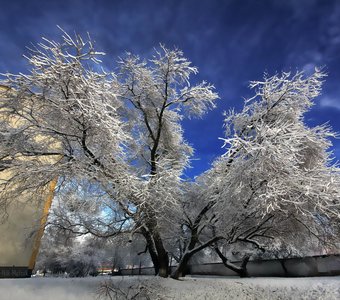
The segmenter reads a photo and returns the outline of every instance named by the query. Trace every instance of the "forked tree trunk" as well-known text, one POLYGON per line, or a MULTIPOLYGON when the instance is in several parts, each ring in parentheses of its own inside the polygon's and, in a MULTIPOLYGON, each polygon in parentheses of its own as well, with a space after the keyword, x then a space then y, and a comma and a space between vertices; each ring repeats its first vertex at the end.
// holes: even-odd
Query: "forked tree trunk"
POLYGON ((182 276, 185 276, 185 274, 187 270, 188 264, 190 260, 195 254, 221 239, 221 237, 217 236, 194 248, 198 241, 195 236, 193 237, 192 235, 191 241, 189 244, 185 253, 181 259, 176 269, 171 275, 172 279, 177 279, 182 276))
POLYGON ((240 266, 238 266, 228 261, 228 260, 222 253, 219 249, 218 247, 213 248, 220 258, 224 266, 230 269, 236 273, 242 278, 246 277, 250 277, 249 276, 247 269, 247 264, 249 261, 250 257, 249 255, 245 255, 243 258, 240 266))
POLYGON ((186 275, 186 274, 188 263, 191 257, 191 255, 187 255, 189 254, 187 253, 185 254, 184 254, 177 267, 175 271, 171 274, 171 278, 175 279, 179 279, 179 277, 182 277, 186 275))

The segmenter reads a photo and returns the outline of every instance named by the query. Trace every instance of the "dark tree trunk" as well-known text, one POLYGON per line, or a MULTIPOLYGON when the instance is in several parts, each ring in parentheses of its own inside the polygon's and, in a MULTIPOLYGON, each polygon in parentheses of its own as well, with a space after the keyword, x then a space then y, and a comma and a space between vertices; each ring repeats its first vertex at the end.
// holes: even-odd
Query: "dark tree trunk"
POLYGON ((168 254, 166 253, 163 255, 159 256, 159 266, 158 275, 161 277, 167 278, 169 275, 169 263, 168 254))
POLYGON ((169 273, 169 258, 168 253, 165 249, 160 235, 157 229, 155 222, 148 221, 146 225, 148 229, 142 229, 142 233, 147 242, 147 246, 153 265, 154 265, 155 275, 158 275, 162 277, 168 277, 169 273))
POLYGON ((158 256, 159 267, 158 274, 161 277, 168 277, 169 273, 169 258, 168 253, 165 249, 161 238, 157 230, 156 232, 155 230, 153 238, 154 240, 155 246, 158 256))
POLYGON ((241 265, 239 274, 241 278, 244 277, 242 278, 246 277, 250 277, 249 276, 247 269, 247 265, 249 261, 250 257, 251 256, 247 255, 243 257, 241 265))
POLYGON ((225 267, 229 268, 230 269, 236 273, 241 277, 243 278, 245 277, 249 277, 249 275, 247 269, 247 264, 249 261, 250 257, 249 255, 245 255, 242 260, 240 267, 229 262, 228 260, 222 253, 217 246, 214 249, 216 253, 217 253, 225 267))
POLYGON ((155 275, 158 275, 159 273, 160 266, 157 251, 155 248, 155 247, 152 236, 151 236, 150 232, 143 228, 142 229, 142 233, 145 239, 147 244, 147 248, 149 252, 154 268, 155 272, 155 275))
POLYGON ((194 247, 197 243, 197 241, 195 237, 191 237, 191 241, 188 246, 186 251, 179 263, 179 264, 176 269, 171 276, 173 279, 177 279, 182 276, 186 276, 185 275, 189 261, 193 255, 215 243, 216 242, 222 238, 217 236, 213 238, 198 246, 194 248, 194 247))
POLYGON ((192 255, 186 253, 182 258, 179 263, 175 271, 171 274, 171 278, 175 279, 179 279, 179 277, 184 277, 186 274, 188 263, 192 255))
POLYGON ((285 259, 279 259, 279 261, 284 271, 284 274, 286 277, 289 276, 288 270, 285 264, 285 259))

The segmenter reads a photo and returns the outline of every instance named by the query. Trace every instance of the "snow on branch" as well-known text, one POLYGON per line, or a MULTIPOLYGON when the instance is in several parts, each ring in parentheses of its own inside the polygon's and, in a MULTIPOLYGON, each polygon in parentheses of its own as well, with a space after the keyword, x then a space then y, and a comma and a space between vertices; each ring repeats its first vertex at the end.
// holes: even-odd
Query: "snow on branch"
POLYGON ((338 136, 326 125, 309 128, 305 123, 303 117, 312 105, 315 98, 320 94, 324 73, 316 69, 313 75, 306 77, 301 71, 295 74, 285 73, 271 77, 265 77, 264 81, 251 82, 251 87, 256 90, 255 96, 245 101, 243 110, 239 113, 232 111, 226 116, 225 123, 227 136, 224 140, 227 151, 216 165, 222 193, 220 197, 230 197, 239 205, 247 201, 247 195, 252 195, 249 208, 256 207, 266 214, 277 210, 286 213, 294 211, 304 214, 313 214, 317 213, 340 216, 339 170, 337 165, 332 164, 331 152, 327 149, 332 145, 330 138, 338 136))

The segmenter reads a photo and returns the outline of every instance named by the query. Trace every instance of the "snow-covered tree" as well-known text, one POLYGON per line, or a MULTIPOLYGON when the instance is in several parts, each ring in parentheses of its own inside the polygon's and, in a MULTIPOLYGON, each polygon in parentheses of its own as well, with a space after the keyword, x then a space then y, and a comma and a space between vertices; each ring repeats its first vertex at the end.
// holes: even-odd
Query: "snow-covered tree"
MULTIPOLYGON (((44 273, 50 273, 54 275, 62 275, 66 272, 69 277, 83 277, 89 275, 96 275, 98 270, 109 256, 106 245, 108 244, 106 240, 96 238, 89 235, 80 238, 70 232, 66 232, 56 227, 49 226, 45 231, 39 255, 35 269, 43 272, 44 273)), ((112 249, 109 250, 112 254, 112 249)))
MULTIPOLYGON (((339 168, 333 164, 330 149, 331 143, 330 138, 335 136, 326 124, 311 128, 306 125, 303 118, 312 105, 314 98, 319 95, 324 74, 317 69, 311 77, 305 77, 303 73, 298 73, 292 76, 288 73, 271 77, 265 77, 264 81, 251 83, 251 87, 256 89, 255 96, 245 101, 244 109, 239 113, 230 112, 225 121, 226 132, 225 145, 227 152, 215 162, 211 170, 207 171, 200 179, 201 192, 197 195, 195 204, 190 203, 190 208, 184 212, 183 224, 185 229, 182 235, 185 245, 178 270, 172 275, 176 278, 182 273, 191 257, 205 247, 213 246, 220 255, 219 247, 239 243, 248 243, 263 251, 274 237, 297 231, 300 235, 311 234, 321 239, 326 226, 331 227, 331 220, 340 216, 340 179, 339 168)), ((332 229, 328 228, 328 239, 332 234, 332 229)))
MULTIPOLYGON (((330 137, 336 137, 327 124, 310 128, 305 123, 303 117, 313 104, 313 99, 319 95, 324 74, 317 69, 313 75, 305 78, 302 72, 292 76, 288 73, 267 78, 262 82, 252 82, 251 87, 257 90, 253 98, 247 100, 241 113, 230 112, 225 123, 227 134, 225 141, 227 152, 215 165, 217 175, 216 182, 219 186, 219 198, 223 199, 225 195, 235 200, 231 202, 241 208, 245 206, 250 210, 254 207, 263 214, 269 214, 275 211, 281 211, 286 214, 290 212, 306 214, 322 214, 329 217, 334 215, 339 217, 339 170, 336 165, 331 165, 332 159, 331 154, 328 150, 331 145, 330 137)), ((222 208, 226 208, 222 200, 222 208)))
POLYGON ((70 202, 75 212, 67 221, 64 215, 60 224, 79 234, 91 233, 103 237, 113 236, 123 231, 143 235, 156 271, 160 276, 168 276, 168 254, 163 242, 162 231, 171 221, 171 215, 178 207, 178 195, 181 191, 181 174, 189 164, 189 158, 193 150, 184 139, 180 121, 185 117, 202 116, 208 109, 213 108, 218 97, 212 85, 205 82, 190 86, 190 77, 198 72, 178 49, 170 50, 161 46, 148 61, 129 53, 118 61, 118 72, 114 73, 102 71, 99 56, 104 54, 96 51, 90 37, 85 41, 79 35, 74 38, 63 32, 62 41, 58 42, 45 39, 32 50, 27 58, 32 67, 29 74, 6 74, 2 84, 10 88, 1 98, 0 108, 1 114, 0 157, 1 169, 12 175, 0 184, 0 203, 5 207, 8 201, 27 191, 36 191, 43 188, 54 179, 58 177, 57 198, 70 202), (87 197, 81 197, 85 190, 87 197))

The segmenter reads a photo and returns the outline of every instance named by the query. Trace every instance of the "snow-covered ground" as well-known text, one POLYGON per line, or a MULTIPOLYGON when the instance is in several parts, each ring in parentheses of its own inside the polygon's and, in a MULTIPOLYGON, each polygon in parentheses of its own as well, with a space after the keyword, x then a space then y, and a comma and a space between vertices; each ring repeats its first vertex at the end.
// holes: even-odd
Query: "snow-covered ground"
MULTIPOLYGON (((148 276, 139 276, 129 277, 121 277, 73 278, 42 278, 20 279, 0 279, 0 300, 64 300, 76 300, 98 299, 98 289, 101 283, 106 281, 115 288, 119 295, 127 294, 127 297, 133 297, 138 291, 141 295, 134 299, 148 299, 141 296, 147 294, 150 299, 193 299, 197 300, 202 299, 252 299, 320 299, 324 300, 331 299, 340 299, 340 277, 286 278, 252 278, 242 279, 238 278, 204 277, 188 277, 178 281, 148 276)), ((124 297, 121 299, 130 299, 124 297)))

